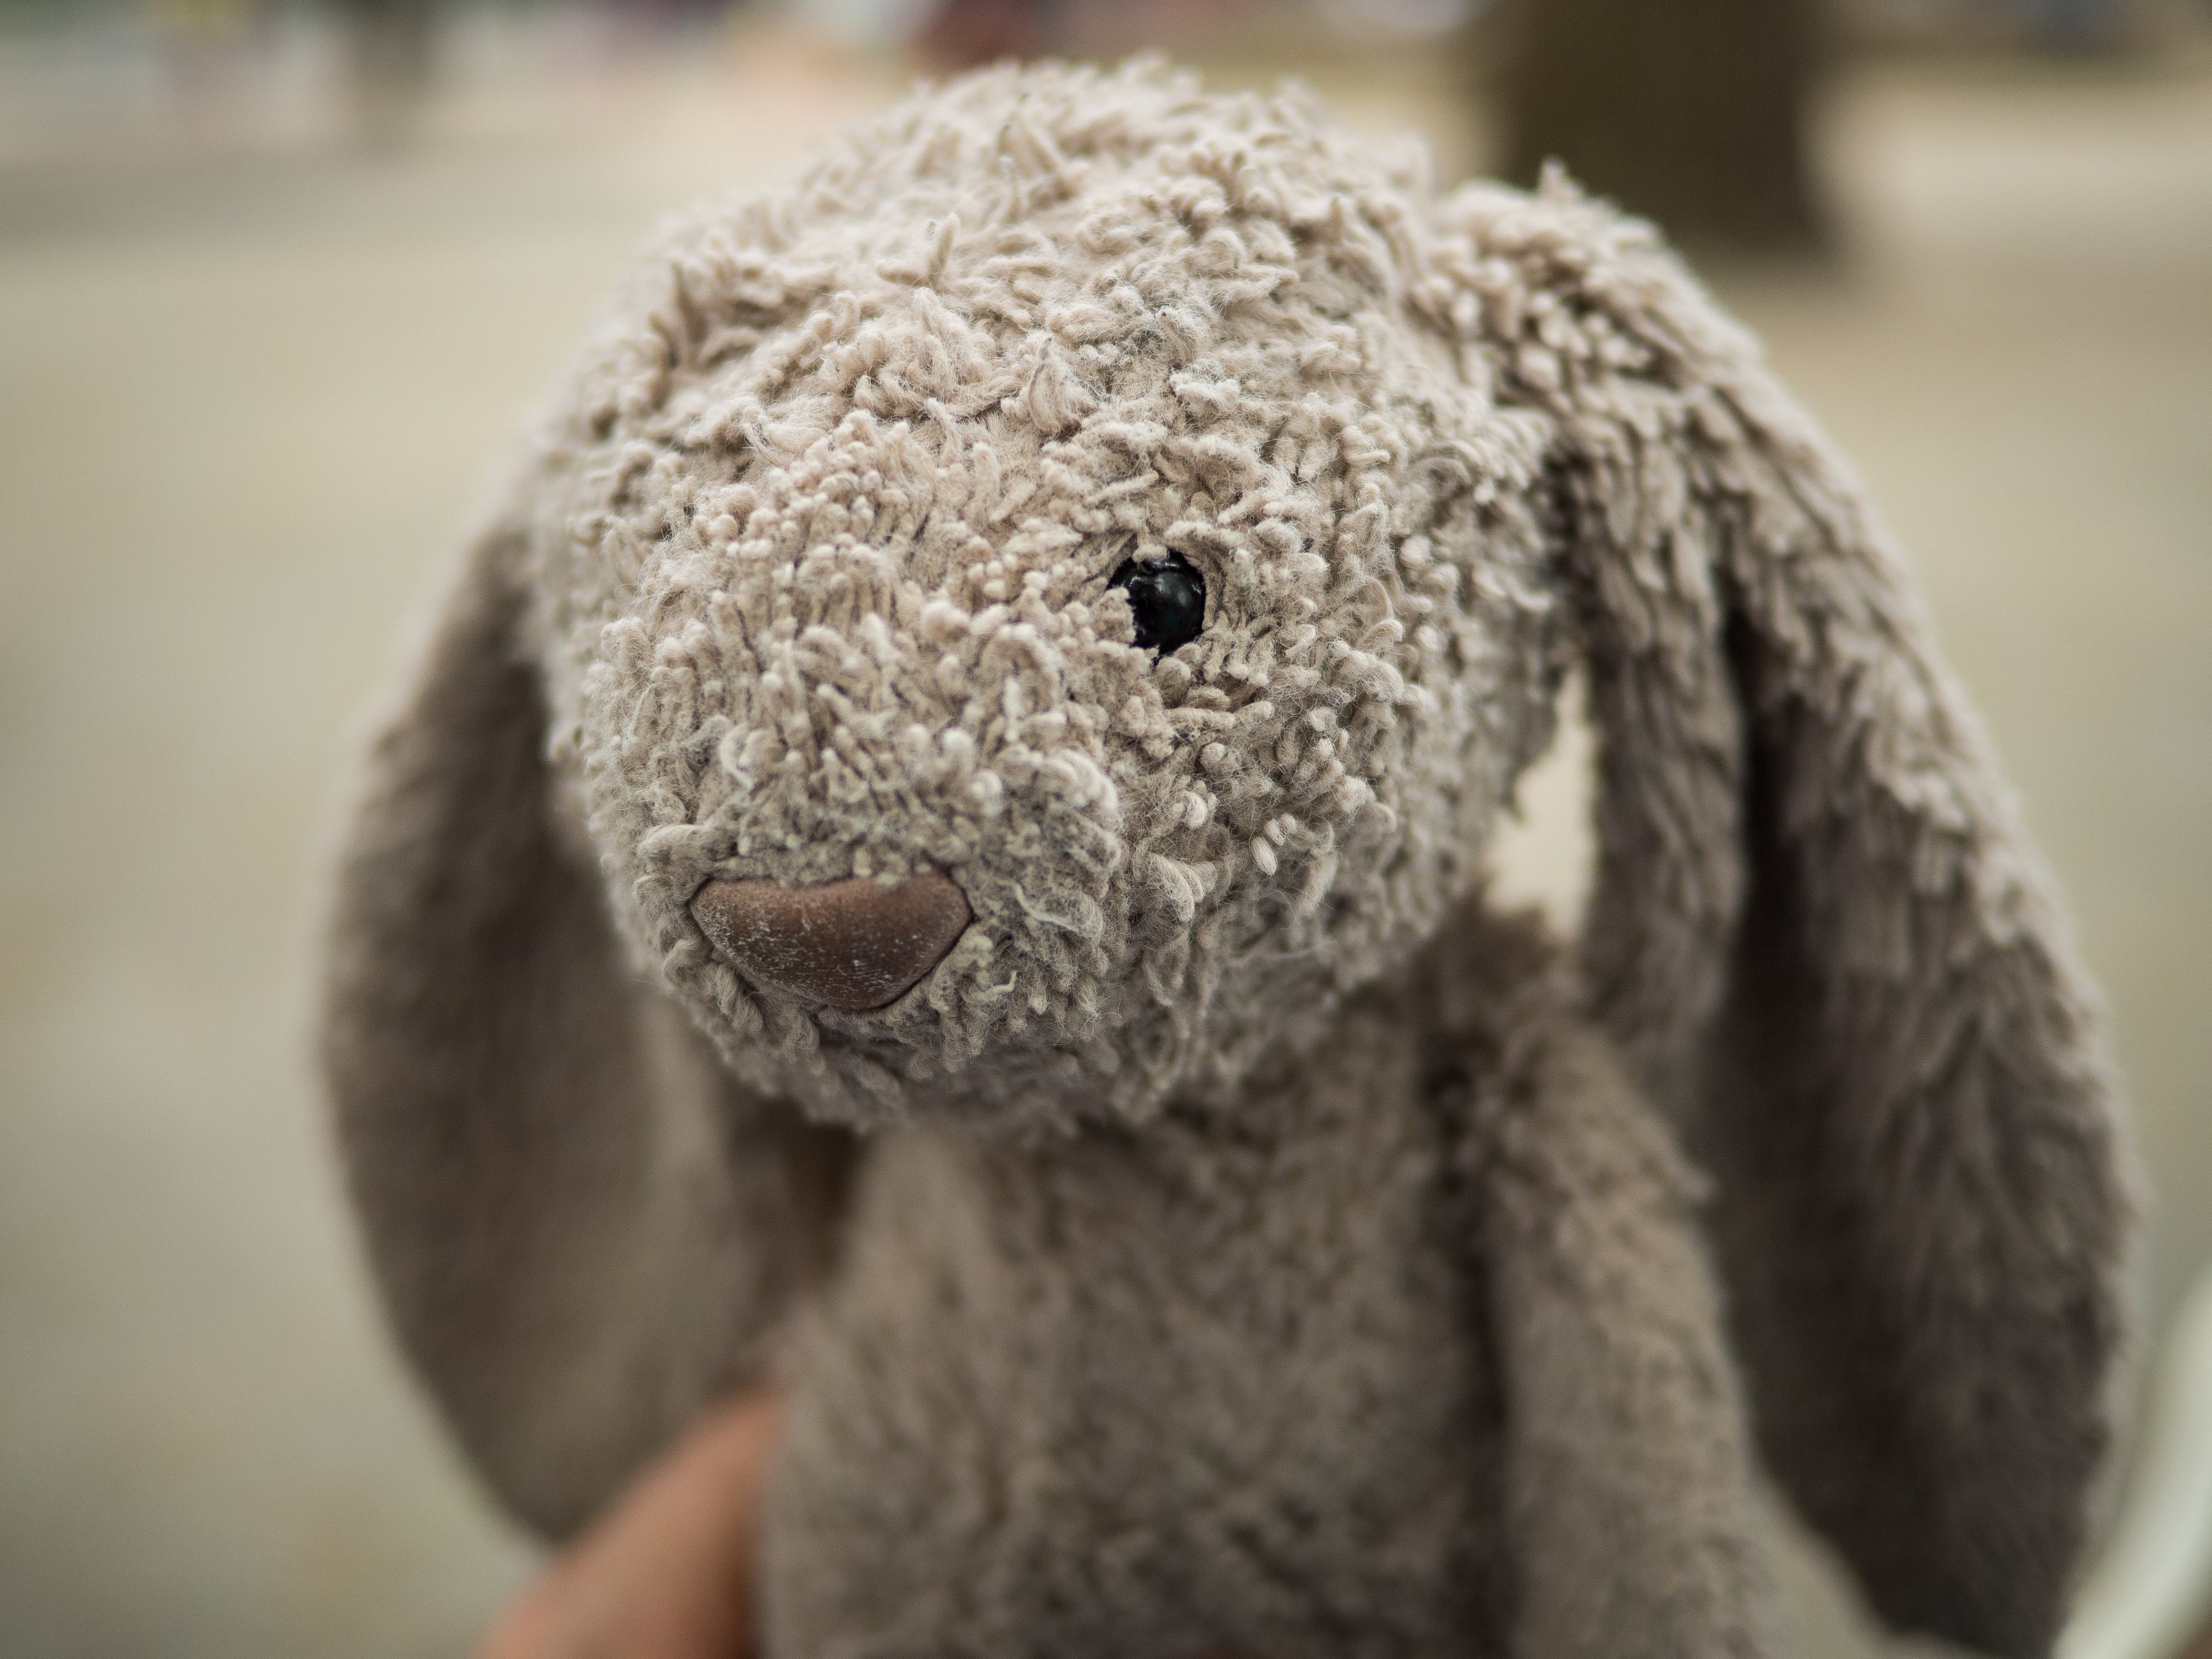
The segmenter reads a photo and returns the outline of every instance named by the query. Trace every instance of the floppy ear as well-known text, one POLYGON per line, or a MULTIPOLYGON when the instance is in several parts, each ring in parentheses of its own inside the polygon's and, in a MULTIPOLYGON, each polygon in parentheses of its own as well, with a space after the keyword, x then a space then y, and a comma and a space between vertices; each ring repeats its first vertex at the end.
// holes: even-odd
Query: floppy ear
POLYGON ((1844 468, 1762 365, 1754 342, 1725 319, 1646 228, 1584 201, 1556 178, 1534 198, 1486 191, 1456 199, 1504 396, 1551 412, 1565 578, 1578 619, 1597 740, 1599 866, 1583 946, 1589 1000, 1718 1181, 1717 1238, 1765 1458, 1808 1517, 1843 1551, 1887 1621, 2009 1656, 2047 1653, 2066 1606, 2092 1481, 2106 1449, 2128 1213, 2113 1096, 2091 997, 1970 712, 1934 653, 1902 573, 1844 468))
POLYGON ((667 1000, 630 982, 586 837, 560 814, 544 754, 548 714, 521 635, 523 533, 503 526, 483 538, 460 573, 407 697, 375 744, 338 876, 323 1020, 323 1059, 349 1184, 397 1334, 498 1495, 525 1520, 551 1534, 575 1528, 693 1411, 762 1364, 765 1328, 804 1268, 830 1188, 795 1115, 742 1096, 667 1000))

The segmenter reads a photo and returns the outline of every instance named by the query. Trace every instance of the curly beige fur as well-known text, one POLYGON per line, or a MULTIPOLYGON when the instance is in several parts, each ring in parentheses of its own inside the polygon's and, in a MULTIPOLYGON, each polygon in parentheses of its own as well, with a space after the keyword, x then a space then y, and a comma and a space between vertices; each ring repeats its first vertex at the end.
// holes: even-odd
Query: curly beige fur
POLYGON ((1431 194, 1419 153, 1352 139, 1297 95, 1218 97, 1144 69, 1003 70, 914 95, 778 194, 705 212, 667 235, 564 386, 380 747, 339 890, 325 1048, 351 1179, 399 1334, 495 1488, 538 1527, 568 1529, 717 1391, 773 1372, 793 1399, 768 1516, 769 1651, 816 1659, 935 1654, 1686 1656, 1766 1651, 1747 1497, 1752 1440, 1891 1620, 2012 1656, 2049 1650, 2106 1433, 2127 1211, 2096 1019, 1999 785, 1856 487, 1734 329, 1648 230, 1553 182, 1431 194), (840 1013, 749 984, 700 932, 688 903, 708 880, 896 880, 927 867, 955 877, 974 918, 942 963, 884 1009, 840 1013), (1601 738, 1600 877, 1586 938, 1570 953, 1482 904, 1484 848, 1580 663, 1601 738), (1170 549, 1205 576, 1205 631, 1172 653, 1139 650, 1115 568, 1170 549), (1725 1341, 1707 1251, 1717 1249, 1749 1397, 1725 1341))

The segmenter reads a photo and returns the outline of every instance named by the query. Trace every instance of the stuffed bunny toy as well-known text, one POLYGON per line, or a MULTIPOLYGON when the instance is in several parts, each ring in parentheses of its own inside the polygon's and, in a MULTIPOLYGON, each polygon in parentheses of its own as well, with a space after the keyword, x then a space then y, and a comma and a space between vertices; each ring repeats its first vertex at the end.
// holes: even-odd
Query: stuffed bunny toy
POLYGON ((492 1490, 547 1535, 573 1530, 708 1402, 772 1379, 789 1401, 763 1521, 763 1644, 772 1659, 1752 1656, 1771 1651, 1752 1487, 1762 1467, 1848 1564, 1887 1622, 2020 1659, 2051 1650, 2106 1444, 2129 1205, 2094 1006, 1976 728, 1856 483, 1651 228, 1550 181, 1432 191, 1417 149, 1355 140, 1297 94, 1221 96, 1141 67, 1004 70, 915 94, 777 193, 707 212, 669 232, 568 379, 452 586, 402 707, 374 746, 336 900, 324 1048, 351 1188, 399 1339, 492 1490), (1568 672, 1580 670, 1598 743, 1595 890, 1577 940, 1485 900, 1486 847, 1553 727, 1568 672))

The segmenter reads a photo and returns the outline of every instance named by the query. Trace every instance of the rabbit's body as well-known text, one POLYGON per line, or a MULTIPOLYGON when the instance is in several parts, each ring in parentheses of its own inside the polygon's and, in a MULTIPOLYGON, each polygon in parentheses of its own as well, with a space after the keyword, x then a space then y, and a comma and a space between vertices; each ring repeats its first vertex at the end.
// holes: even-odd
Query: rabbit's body
POLYGON ((933 1650, 933 1632, 957 1628, 963 1650, 1011 1656, 1271 1654, 1486 1654, 1502 1621, 1492 1572, 1499 1529, 1498 1402, 1468 1194, 1451 1176, 1461 1126, 1424 1088, 1417 1056, 1355 1013, 1308 1082, 1269 1091, 1285 1132, 1258 1143, 1178 1113, 1141 1135, 1106 1128, 1018 1146, 936 1131, 892 1132, 865 1147, 849 1212, 848 1263, 784 1364, 794 1417, 770 1499, 772 1646, 780 1653, 886 1656, 933 1650), (1352 1113, 1331 1085, 1356 1085, 1370 1109, 1352 1113))
POLYGON ((340 884, 325 1048, 354 1191, 400 1335, 495 1490, 538 1527, 571 1529, 718 1393, 780 1375, 792 1403, 765 1534, 769 1659, 1249 1653, 1679 1659, 1763 1652, 1747 1439, 1893 1622, 2026 1659, 2048 1651, 2107 1433, 2127 1210, 2094 1009, 1990 762, 1850 477, 1735 329, 1650 233, 1559 184, 1432 195, 1413 159, 1351 139, 1297 99, 1209 99, 1172 76, 1036 70, 924 90, 780 195, 674 230, 557 398, 510 497, 461 570, 405 706, 379 744, 340 884), (1486 841, 1551 729, 1566 667, 1582 667, 1598 738, 1598 866, 1583 935, 1560 953, 1480 908, 1486 841), (1747 1388, 1722 1340, 1717 1263, 1747 1388))
MULTIPOLYGON (((1353 1000, 1303 1053, 1211 1104, 1181 1103, 1139 1133, 1107 1126, 1024 1144, 921 1129, 872 1137, 859 1156, 839 1270, 786 1355, 793 1426, 771 1496, 769 1595, 775 1651, 872 1659, 951 1650, 1002 1655, 1480 1656, 1508 1651, 1520 1581, 1508 1569, 1509 1510, 1519 1527, 1602 1525, 1578 1543, 1591 1552, 1638 1548, 1639 1514, 1697 1516, 1695 1550, 1722 1570, 1573 1577, 1575 1622, 1633 1626, 1655 1651, 1750 1652, 1758 1627, 1758 1571, 1747 1543, 1739 1412, 1703 1290, 1686 1179, 1596 1035, 1582 1028, 1530 926, 1470 911, 1446 944, 1353 1000), (1587 1438, 1571 1458, 1508 1436, 1506 1401, 1558 1389, 1584 1399, 1587 1438), (1564 1272, 1583 1282, 1590 1327, 1531 1331, 1532 1288, 1564 1272), (1642 1386, 1696 1402, 1661 1436, 1663 1407, 1631 1405, 1632 1437, 1616 1441, 1602 1406, 1641 1367, 1642 1386)), ((1559 1619, 1540 1583, 1522 1614, 1559 1619)))

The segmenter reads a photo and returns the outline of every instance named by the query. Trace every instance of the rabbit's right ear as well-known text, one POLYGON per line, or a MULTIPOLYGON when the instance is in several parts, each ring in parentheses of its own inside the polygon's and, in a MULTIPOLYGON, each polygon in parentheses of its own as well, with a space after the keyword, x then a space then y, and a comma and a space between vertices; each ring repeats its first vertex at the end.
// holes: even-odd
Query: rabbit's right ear
POLYGON ((1717 1179, 1717 1242, 1765 1459, 1802 1510, 1839 1548, 1889 1622, 2018 1659, 2049 1651, 2085 1535, 2088 1493, 2106 1449, 2130 1219, 2115 1105, 2094 1006, 1965 701, 1936 657, 1904 575, 1849 475, 1759 357, 1650 231, 1552 181, 1534 198, 1492 189, 1456 198, 1463 336, 1487 357, 1501 397, 1551 418, 1559 585, 1575 617, 1598 747, 1598 869, 1581 952, 1589 1005, 1717 1179))
MULTIPOLYGON (((712 1270, 663 1259, 693 1246, 682 1218, 689 1196, 654 1194, 653 1164, 688 1032, 657 1030, 657 1013, 630 984, 594 861, 580 833, 561 824, 544 752, 548 711, 522 638, 524 533, 510 524, 483 536, 459 571, 401 707, 374 742, 338 873, 323 1014, 322 1056, 349 1186, 396 1333, 480 1468, 509 1507, 542 1530, 559 1534, 578 1525, 698 1401, 727 1382, 743 1345, 726 1327, 742 1296, 695 1318, 671 1299, 693 1282, 727 1291, 712 1270)), ((713 1087, 711 1067, 690 1081, 694 1095, 713 1087)))

